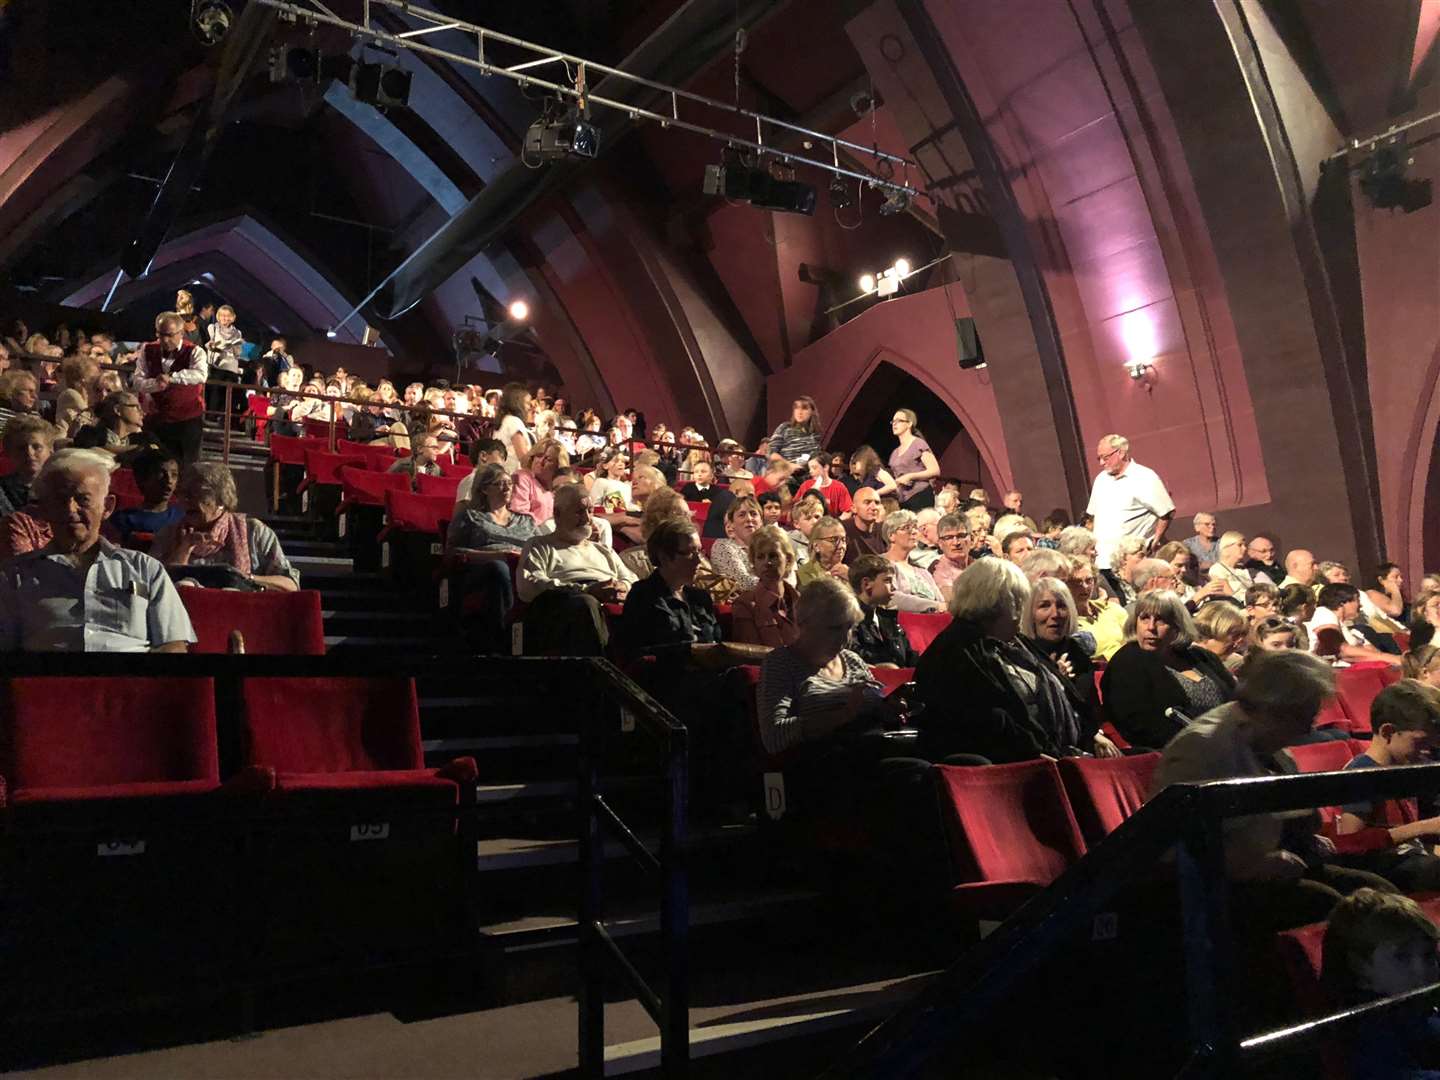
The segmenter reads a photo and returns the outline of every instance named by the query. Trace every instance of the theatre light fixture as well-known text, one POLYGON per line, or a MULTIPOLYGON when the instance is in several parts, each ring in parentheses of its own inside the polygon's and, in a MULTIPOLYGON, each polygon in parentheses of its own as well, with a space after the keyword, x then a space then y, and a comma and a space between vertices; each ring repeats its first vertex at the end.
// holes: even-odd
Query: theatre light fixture
POLYGON ((510 304, 508 308, 508 313, 511 319, 517 322, 523 321, 527 319, 529 314, 529 308, 527 303, 523 300, 517 299, 510 304))
POLYGON ((859 284, 862 294, 874 293, 881 298, 887 298, 898 293, 902 281, 911 274, 911 269, 908 260, 899 257, 892 266, 882 271, 877 275, 867 272, 860 277, 859 284))

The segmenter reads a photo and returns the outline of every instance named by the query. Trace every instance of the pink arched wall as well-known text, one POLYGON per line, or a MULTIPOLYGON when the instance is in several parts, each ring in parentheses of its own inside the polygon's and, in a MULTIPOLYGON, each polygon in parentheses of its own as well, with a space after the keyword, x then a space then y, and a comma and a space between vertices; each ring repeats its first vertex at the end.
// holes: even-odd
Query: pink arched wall
MULTIPOLYGON (((889 362, 914 377, 935 393, 960 420, 966 434, 978 450, 989 480, 1000 486, 1011 486, 1013 478, 999 411, 986 369, 961 370, 958 365, 954 317, 969 314, 961 288, 951 285, 880 303, 796 354, 790 367, 769 377, 766 384, 770 430, 787 417, 790 403, 800 393, 814 397, 828 438, 878 365, 889 362)), ((956 439, 955 452, 971 468, 962 439, 956 439)), ((956 471, 958 464, 941 459, 942 471, 956 471)), ((884 456, 892 447, 876 447, 884 456)))

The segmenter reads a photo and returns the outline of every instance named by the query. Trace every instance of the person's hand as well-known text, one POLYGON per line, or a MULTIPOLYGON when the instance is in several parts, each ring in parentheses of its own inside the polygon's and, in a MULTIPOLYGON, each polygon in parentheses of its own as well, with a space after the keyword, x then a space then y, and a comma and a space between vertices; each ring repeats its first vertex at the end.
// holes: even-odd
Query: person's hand
POLYGON ((1102 732, 1096 732, 1094 739, 1094 753, 1097 758, 1117 758, 1123 756, 1121 750, 1102 732))
POLYGON ((1057 667, 1069 678, 1073 679, 1075 675, 1072 663, 1067 655, 1061 655, 1056 661, 1057 667))
POLYGON ((159 390, 166 390, 171 384, 171 380, 168 374, 163 373, 158 376, 157 381, 159 390))
POLYGON ((829 569, 828 573, 832 576, 848 583, 848 567, 842 562, 838 562, 829 569))
POLYGON ((1199 600, 1215 596, 1231 596, 1232 592, 1230 585, 1221 579, 1211 579, 1208 583, 1196 592, 1195 599, 1199 600))

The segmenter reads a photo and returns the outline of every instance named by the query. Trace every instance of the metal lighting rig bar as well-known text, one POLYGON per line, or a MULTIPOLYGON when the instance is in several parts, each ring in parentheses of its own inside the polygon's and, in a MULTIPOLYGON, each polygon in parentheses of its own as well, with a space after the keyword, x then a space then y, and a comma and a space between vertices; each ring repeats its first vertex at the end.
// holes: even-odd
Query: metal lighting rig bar
POLYGON ((626 112, 632 120, 643 118, 658 122, 662 128, 673 127, 699 134, 733 147, 749 149, 761 156, 770 155, 786 164, 804 164, 865 183, 872 188, 912 198, 925 194, 909 184, 844 166, 840 161, 841 148, 891 168, 899 165, 906 176, 915 163, 898 156, 638 76, 416 6, 403 0, 362 0, 363 12, 359 23, 340 17, 320 0, 254 0, 295 19, 334 26, 371 41, 427 54, 511 80, 523 86, 536 86, 573 100, 583 110, 594 104, 626 112), (599 73, 669 97, 669 113, 659 112, 593 93, 586 88, 589 73, 599 73), (755 124, 753 140, 681 118, 681 101, 723 112, 755 124), (790 133, 830 148, 829 161, 782 149, 765 141, 770 130, 772 140, 780 133, 790 133), (476 47, 473 54, 438 47, 417 40, 426 35, 450 30, 472 36, 476 47), (380 6, 425 25, 396 34, 372 24, 371 11, 380 6), (498 66, 487 58, 487 44, 499 44, 530 52, 535 57, 509 66, 498 66), (550 81, 532 74, 535 69, 551 62, 577 68, 573 84, 550 81))

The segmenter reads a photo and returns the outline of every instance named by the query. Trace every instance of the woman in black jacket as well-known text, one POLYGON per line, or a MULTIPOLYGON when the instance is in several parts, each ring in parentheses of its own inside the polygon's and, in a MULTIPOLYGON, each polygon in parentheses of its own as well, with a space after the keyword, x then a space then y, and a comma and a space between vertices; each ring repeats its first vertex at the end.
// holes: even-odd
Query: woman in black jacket
POLYGON ((1075 639, 1076 619, 1074 598, 1066 584, 1057 578, 1041 577, 1033 582, 1031 600, 1022 619, 1021 630, 1025 643, 1051 665, 1064 684, 1080 723, 1080 747, 1098 757, 1119 757, 1121 752, 1110 739, 1099 730, 1100 720, 1099 697, 1090 650, 1075 639))
POLYGON ((1125 625, 1126 643, 1111 658, 1101 682, 1101 693, 1107 717, 1131 744, 1160 750, 1186 723, 1165 714, 1171 708, 1192 720, 1233 698, 1236 681, 1216 656, 1195 643, 1197 632, 1184 603, 1174 592, 1159 591, 1142 594, 1133 604, 1125 625))
POLYGON ((1031 598, 1031 586, 1017 565, 999 558, 976 561, 955 580, 950 603, 952 622, 920 657, 915 676, 916 695, 926 708, 919 720, 923 756, 938 762, 957 754, 978 755, 997 763, 1076 755, 1082 743, 1082 719, 1059 671, 1016 634, 1031 598))

